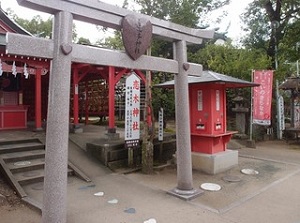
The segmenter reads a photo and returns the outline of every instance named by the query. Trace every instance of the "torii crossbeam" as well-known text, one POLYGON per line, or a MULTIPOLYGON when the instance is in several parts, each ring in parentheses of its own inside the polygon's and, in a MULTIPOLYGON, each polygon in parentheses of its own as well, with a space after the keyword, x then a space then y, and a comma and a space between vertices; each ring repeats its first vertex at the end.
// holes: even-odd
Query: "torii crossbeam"
POLYGON ((188 198, 196 196, 198 192, 193 187, 192 176, 189 107, 187 74, 201 75, 202 65, 187 63, 186 43, 200 44, 203 38, 213 38, 214 31, 193 29, 145 15, 135 13, 119 7, 103 3, 96 0, 17 0, 20 5, 55 15, 54 16, 53 38, 49 40, 7 33, 7 53, 11 54, 47 58, 51 60, 51 70, 49 84, 49 92, 46 143, 45 177, 42 218, 44 223, 66 222, 67 169, 69 125, 69 114, 71 63, 76 62, 122 67, 136 69, 167 72, 176 74, 175 79, 176 119, 177 149, 177 187, 170 192, 176 196, 188 198), (148 19, 152 23, 154 36, 170 41, 174 43, 174 60, 154 57, 144 55, 133 61, 126 53, 112 50, 102 49, 79 45, 72 43, 72 27, 73 19, 120 30, 122 29, 121 24, 122 19, 129 14, 148 19))

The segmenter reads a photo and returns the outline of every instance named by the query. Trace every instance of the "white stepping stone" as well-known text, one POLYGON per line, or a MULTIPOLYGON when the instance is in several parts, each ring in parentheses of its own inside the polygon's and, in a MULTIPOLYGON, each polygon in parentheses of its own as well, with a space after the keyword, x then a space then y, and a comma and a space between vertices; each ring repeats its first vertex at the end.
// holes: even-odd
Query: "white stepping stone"
POLYGON ((221 190, 221 186, 217 184, 211 183, 204 183, 200 186, 203 190, 212 191, 217 191, 221 190))
POLYGON ((249 175, 255 175, 259 174, 259 172, 253 169, 243 169, 240 171, 244 174, 249 175))
POLYGON ((108 203, 111 204, 117 204, 118 202, 118 200, 116 199, 111 199, 113 200, 109 200, 108 203))
POLYGON ((145 221, 143 222, 146 223, 157 223, 157 221, 153 218, 151 218, 145 221))
POLYGON ((94 193, 94 196, 104 196, 104 192, 96 192, 98 193, 94 193))

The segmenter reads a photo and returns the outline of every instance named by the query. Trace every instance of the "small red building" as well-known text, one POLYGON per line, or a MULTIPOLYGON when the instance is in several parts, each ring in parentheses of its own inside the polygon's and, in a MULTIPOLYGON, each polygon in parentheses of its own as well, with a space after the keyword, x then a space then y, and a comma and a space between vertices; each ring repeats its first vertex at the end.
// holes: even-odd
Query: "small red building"
MULTIPOLYGON (((259 85, 252 82, 245 81, 211 71, 203 71, 202 76, 200 77, 190 76, 188 80, 189 84, 190 121, 191 129, 191 143, 193 168, 201 170, 210 174, 215 174, 228 169, 233 166, 238 164, 238 151, 227 150, 227 144, 230 140, 233 134, 238 132, 227 131, 226 114, 226 88, 234 88, 253 87, 259 85)), ((174 81, 170 81, 157 85, 161 87, 173 87, 174 81)))

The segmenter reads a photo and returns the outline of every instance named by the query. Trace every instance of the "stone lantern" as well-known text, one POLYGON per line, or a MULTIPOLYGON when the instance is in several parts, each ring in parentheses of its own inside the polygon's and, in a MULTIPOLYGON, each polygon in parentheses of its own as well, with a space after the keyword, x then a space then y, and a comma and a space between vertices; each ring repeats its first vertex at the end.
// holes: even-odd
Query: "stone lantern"
POLYGON ((245 105, 245 98, 239 95, 232 100, 235 102, 235 107, 231 110, 236 113, 236 128, 238 132, 239 133, 235 135, 238 137, 243 138, 247 138, 245 131, 246 121, 246 113, 250 112, 249 111, 249 108, 246 108, 245 105))

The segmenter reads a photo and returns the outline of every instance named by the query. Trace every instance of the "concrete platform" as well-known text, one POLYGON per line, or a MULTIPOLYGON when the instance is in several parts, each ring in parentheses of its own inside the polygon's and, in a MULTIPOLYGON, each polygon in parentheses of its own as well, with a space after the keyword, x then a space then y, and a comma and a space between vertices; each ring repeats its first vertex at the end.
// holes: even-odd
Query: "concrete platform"
POLYGON ((225 171, 237 165, 238 163, 238 151, 234 150, 227 150, 225 151, 213 154, 207 154, 196 152, 192 152, 192 166, 194 170, 197 170, 202 171, 205 173, 214 175, 225 171))

